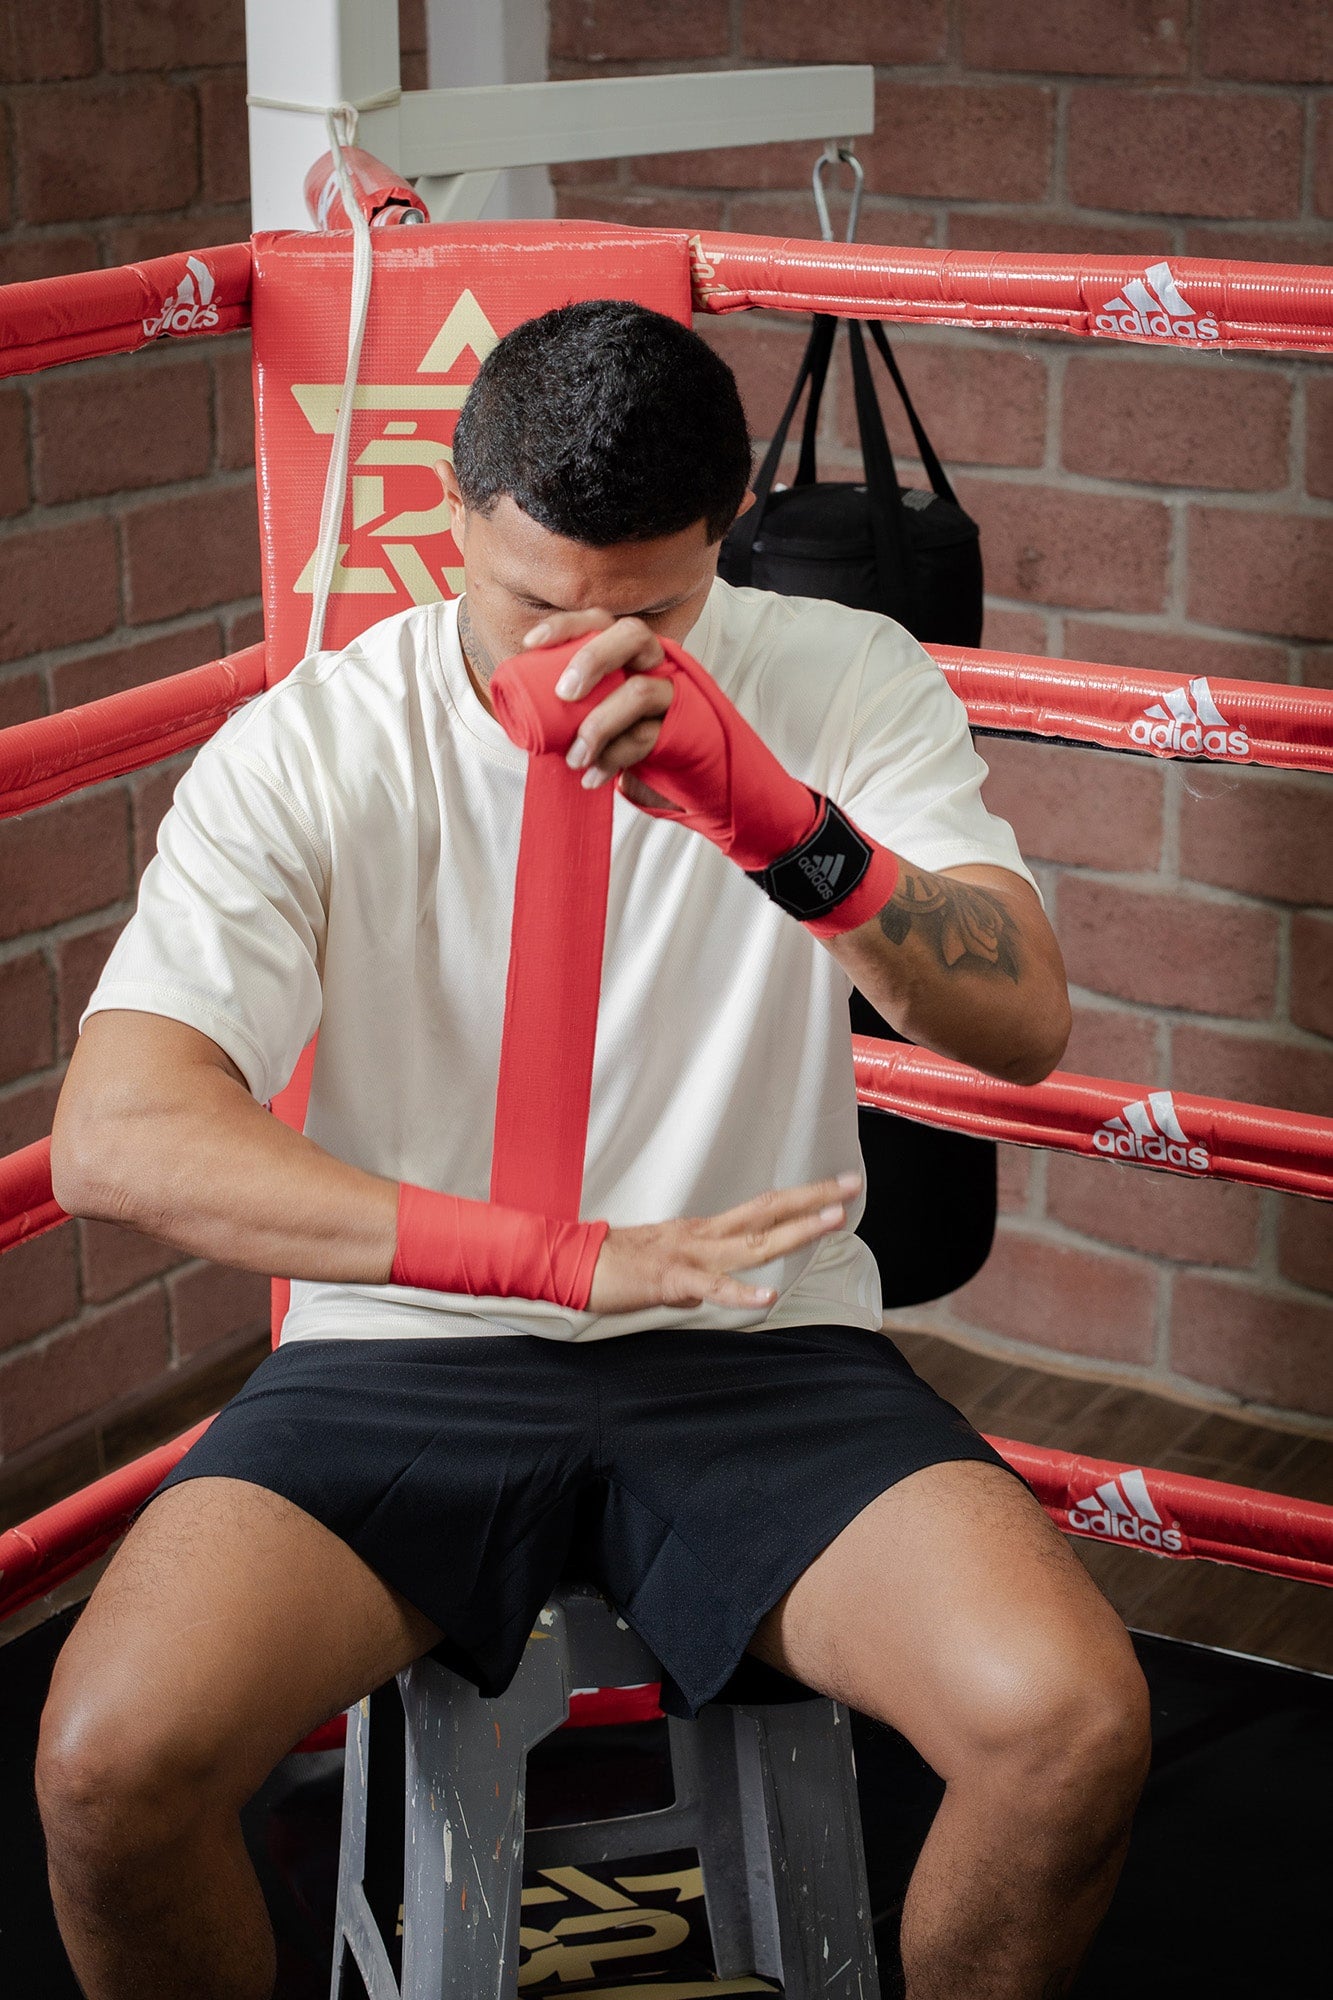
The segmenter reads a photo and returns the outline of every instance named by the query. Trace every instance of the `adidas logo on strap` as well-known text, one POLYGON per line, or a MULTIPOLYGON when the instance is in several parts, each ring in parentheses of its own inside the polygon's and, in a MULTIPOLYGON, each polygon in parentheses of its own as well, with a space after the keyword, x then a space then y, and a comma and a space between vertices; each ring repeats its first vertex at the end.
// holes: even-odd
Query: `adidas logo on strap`
POLYGON ((750 872, 750 878, 782 909, 802 922, 821 915, 851 894, 862 881, 871 862, 872 847, 832 801, 825 800, 823 817, 808 838, 762 870, 750 872))
POLYGON ((1168 1553, 1179 1553, 1183 1547, 1183 1533, 1161 1513, 1149 1494, 1143 1470, 1134 1468, 1117 1475, 1067 1510, 1068 1525, 1073 1530, 1168 1553))
POLYGON ((1108 1118, 1093 1133, 1093 1146, 1106 1156, 1140 1161, 1202 1174, 1210 1171, 1210 1157, 1205 1146, 1191 1142, 1180 1123, 1170 1091, 1151 1092, 1147 1098, 1124 1106, 1121 1114, 1108 1118))
POLYGON ((799 855, 797 864, 814 886, 818 894, 826 901, 832 898, 847 857, 842 853, 819 856, 799 855))
POLYGON ((209 267, 199 257, 188 255, 185 270, 175 291, 163 303, 157 315, 142 322, 145 335, 149 338, 164 334, 182 334, 206 330, 216 325, 219 317, 217 308, 212 304, 215 282, 209 267))
POLYGON ((1130 726, 1131 739, 1142 746, 1187 757, 1210 757, 1228 760, 1247 759, 1250 755, 1250 741, 1244 725, 1232 726, 1218 709, 1206 677, 1198 677, 1164 695, 1161 701, 1150 704, 1130 726))
POLYGON ((1215 317, 1196 314, 1179 290, 1165 260, 1147 268, 1143 278, 1133 279, 1093 317, 1094 331, 1104 334, 1203 342, 1219 339, 1219 328, 1215 317))

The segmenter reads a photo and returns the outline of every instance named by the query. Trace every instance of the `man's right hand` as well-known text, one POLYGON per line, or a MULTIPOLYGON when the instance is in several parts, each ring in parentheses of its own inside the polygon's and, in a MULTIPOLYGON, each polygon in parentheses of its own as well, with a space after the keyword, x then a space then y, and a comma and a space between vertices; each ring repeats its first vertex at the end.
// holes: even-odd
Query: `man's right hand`
POLYGON ((734 1275, 781 1258, 845 1226, 845 1203, 861 1189, 861 1174, 849 1172, 832 1179, 793 1188, 769 1191, 719 1215, 647 1225, 611 1228, 601 1247, 593 1277, 588 1310, 597 1314, 625 1313, 661 1306, 692 1308, 705 1304, 726 1309, 762 1310, 776 1302, 776 1289, 745 1284, 734 1275))

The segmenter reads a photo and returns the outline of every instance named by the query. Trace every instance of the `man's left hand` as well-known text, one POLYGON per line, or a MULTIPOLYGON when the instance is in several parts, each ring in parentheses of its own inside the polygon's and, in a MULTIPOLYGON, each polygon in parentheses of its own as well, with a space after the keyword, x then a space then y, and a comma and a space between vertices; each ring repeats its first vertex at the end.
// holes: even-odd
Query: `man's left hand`
MULTIPOLYGON (((622 669, 630 677, 586 716, 566 756, 570 768, 583 771, 582 785, 591 790, 627 771, 651 751, 673 694, 669 681, 651 671, 663 661, 663 649, 654 631, 638 617, 614 618, 603 610, 551 614, 523 636, 525 647, 559 645, 586 635, 587 641, 571 659, 555 691, 572 702, 585 698, 605 676, 622 669)), ((669 803, 632 776, 622 778, 621 789, 633 802, 669 809, 669 803)))

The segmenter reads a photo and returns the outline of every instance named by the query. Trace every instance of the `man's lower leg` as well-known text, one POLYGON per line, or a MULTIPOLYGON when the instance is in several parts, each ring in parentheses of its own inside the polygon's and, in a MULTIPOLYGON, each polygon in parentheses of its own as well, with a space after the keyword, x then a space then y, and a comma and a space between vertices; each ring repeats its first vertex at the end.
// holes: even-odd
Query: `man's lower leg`
POLYGON ((57 1921, 68 1956, 88 2000, 245 2000, 271 2000, 276 1974, 274 1939, 259 1883, 244 1845, 239 1820, 234 1813, 202 1812, 188 1828, 149 1852, 131 1838, 118 1853, 112 1843, 49 1838, 50 1880, 57 1921))
POLYGON ((903 1910, 902 1952, 907 2000, 1057 2000, 1066 1993, 1107 1908, 1122 1866, 1141 1778, 1121 1772, 1098 1788, 1029 1789, 998 1773, 950 1783, 914 1872, 903 1910))

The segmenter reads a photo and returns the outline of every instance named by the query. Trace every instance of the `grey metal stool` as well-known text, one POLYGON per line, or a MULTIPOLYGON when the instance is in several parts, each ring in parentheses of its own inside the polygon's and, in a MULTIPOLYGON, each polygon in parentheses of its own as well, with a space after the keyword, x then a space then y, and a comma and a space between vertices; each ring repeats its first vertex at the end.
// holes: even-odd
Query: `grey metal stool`
POLYGON ((502 1697, 483 1699, 470 1683, 426 1657, 397 1677, 405 1726, 406 1781, 402 1977, 399 1985, 367 1891, 367 1806, 377 1778, 371 1756, 371 1705, 370 1696, 348 1718, 332 2000, 352 2000, 362 1982, 369 2000, 512 2000, 517 1992, 522 1870, 650 1855, 685 1845, 698 1851, 717 1975, 722 1980, 750 1973, 778 1981, 787 2000, 875 2000, 879 1994, 848 1711, 827 1699, 760 1705, 709 1704, 692 1723, 668 1717, 674 1802, 658 1810, 525 1832, 526 1753, 565 1721, 574 1687, 633 1686, 660 1678, 660 1665, 596 1589, 563 1583, 540 1615, 516 1677, 502 1697))

